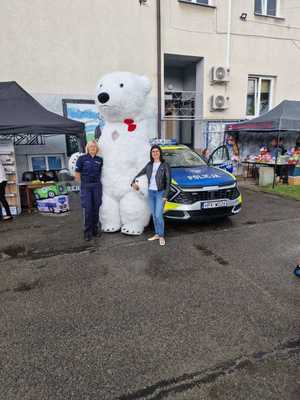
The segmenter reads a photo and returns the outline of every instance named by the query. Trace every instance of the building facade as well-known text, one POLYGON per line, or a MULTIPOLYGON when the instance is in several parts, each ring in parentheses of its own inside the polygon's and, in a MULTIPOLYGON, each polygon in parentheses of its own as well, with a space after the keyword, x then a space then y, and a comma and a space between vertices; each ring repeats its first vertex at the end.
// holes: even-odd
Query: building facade
MULTIPOLYGON (((300 3, 292 0, 166 0, 162 2, 162 29, 164 65, 164 88, 171 99, 172 91, 183 91, 194 91, 194 121, 178 122, 172 115, 172 111, 165 109, 164 116, 167 126, 172 126, 171 131, 177 126, 179 137, 197 148, 202 148, 211 144, 216 145, 222 136, 222 121, 239 120, 257 116, 275 106, 285 99, 300 100, 300 81, 298 75, 300 64, 300 3), (167 120, 167 111, 171 114, 170 121, 167 120)), ((173 115, 177 112, 175 101, 173 115)))
MULTIPOLYGON (((149 76, 153 86, 153 119, 149 135, 176 139, 198 149, 215 146, 222 141, 224 124, 229 121, 235 121, 253 117, 267 111, 285 99, 300 100, 300 9, 299 0, 66 0, 2 0, 0 18, 1 41, 0 50, 3 55, 0 66, 0 81, 15 80, 50 110, 63 114, 63 100, 88 101, 93 100, 95 83, 102 74, 117 70, 125 70, 149 76)), ((51 155, 67 153, 65 143, 52 138, 51 155)), ((30 170, 33 161, 28 147, 21 146, 18 151, 30 170)), ((49 153, 47 146, 41 146, 34 151, 37 156, 49 153)))

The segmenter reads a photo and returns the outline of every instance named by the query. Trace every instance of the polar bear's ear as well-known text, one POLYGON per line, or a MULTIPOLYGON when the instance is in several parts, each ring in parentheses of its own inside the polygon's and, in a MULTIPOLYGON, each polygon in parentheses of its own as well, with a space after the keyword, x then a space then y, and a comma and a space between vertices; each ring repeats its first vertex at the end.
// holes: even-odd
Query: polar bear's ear
POLYGON ((149 94, 152 88, 151 83, 148 77, 145 76, 141 76, 140 79, 141 81, 146 95, 149 94))

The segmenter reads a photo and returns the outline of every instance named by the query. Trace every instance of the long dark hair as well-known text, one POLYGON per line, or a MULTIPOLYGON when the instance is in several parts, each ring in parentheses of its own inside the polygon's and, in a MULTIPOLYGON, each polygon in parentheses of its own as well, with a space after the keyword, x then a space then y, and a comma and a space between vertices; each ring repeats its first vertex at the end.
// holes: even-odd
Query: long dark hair
POLYGON ((154 161, 153 157, 152 156, 152 150, 154 149, 158 149, 160 153, 160 161, 161 163, 164 162, 164 159, 162 155, 162 151, 159 145, 154 144, 154 146, 153 144, 150 150, 150 160, 152 164, 154 161))

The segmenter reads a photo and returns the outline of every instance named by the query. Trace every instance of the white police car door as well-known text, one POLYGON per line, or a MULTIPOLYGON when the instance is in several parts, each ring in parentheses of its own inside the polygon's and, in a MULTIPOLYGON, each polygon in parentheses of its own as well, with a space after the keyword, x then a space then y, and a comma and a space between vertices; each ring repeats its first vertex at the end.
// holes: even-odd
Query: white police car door
POLYGON ((225 170, 232 173, 233 167, 232 161, 230 159, 230 157, 229 152, 226 146, 227 145, 223 145, 218 147, 213 151, 208 160, 208 165, 217 167, 225 170))

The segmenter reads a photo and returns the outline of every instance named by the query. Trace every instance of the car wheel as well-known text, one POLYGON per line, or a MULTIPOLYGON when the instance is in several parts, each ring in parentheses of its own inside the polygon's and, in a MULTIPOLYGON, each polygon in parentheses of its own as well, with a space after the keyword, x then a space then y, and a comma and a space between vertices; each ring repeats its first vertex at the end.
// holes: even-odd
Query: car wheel
POLYGON ((49 191, 48 193, 48 197, 53 198, 55 197, 55 193, 53 191, 49 191))
POLYGON ((300 278, 300 266, 298 265, 297 265, 294 271, 294 274, 298 277, 300 278))

